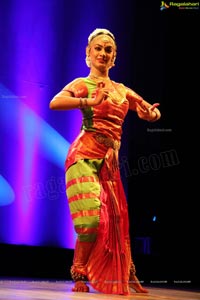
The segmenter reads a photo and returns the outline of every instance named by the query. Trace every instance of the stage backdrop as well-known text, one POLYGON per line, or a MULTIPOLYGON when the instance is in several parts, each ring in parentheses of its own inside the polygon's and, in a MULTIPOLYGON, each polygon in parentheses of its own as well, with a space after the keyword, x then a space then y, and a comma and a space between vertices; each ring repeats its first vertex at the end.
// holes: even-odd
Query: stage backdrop
MULTIPOLYGON (((81 115, 79 110, 64 112, 50 111, 49 103, 53 96, 63 88, 65 84, 77 77, 88 75, 89 70, 85 63, 85 50, 89 33, 96 28, 104 27, 111 30, 119 41, 124 28, 118 31, 116 25, 119 19, 120 5, 116 14, 113 8, 114 2, 93 3, 92 1, 61 1, 53 0, 33 1, 18 0, 14 1, 1 1, 0 8, 0 38, 1 42, 0 53, 0 135, 1 139, 0 180, 0 243, 11 244, 43 246, 47 245, 70 248, 74 247, 75 238, 66 198, 64 166, 66 156, 70 144, 79 132, 81 124, 81 115)), ((131 3, 124 7, 126 15, 129 10, 131 3)), ((128 31, 126 30, 123 40, 128 38, 128 31)))

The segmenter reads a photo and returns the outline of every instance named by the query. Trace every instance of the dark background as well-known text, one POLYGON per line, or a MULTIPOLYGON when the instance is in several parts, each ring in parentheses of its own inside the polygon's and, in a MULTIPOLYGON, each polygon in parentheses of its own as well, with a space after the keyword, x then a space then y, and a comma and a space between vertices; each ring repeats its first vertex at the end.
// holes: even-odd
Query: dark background
MULTIPOLYGON (((79 47, 78 38, 71 34, 69 29, 75 24, 80 27, 80 37, 82 25, 80 15, 83 23, 89 20, 88 33, 97 27, 104 27, 109 29, 115 34, 118 46, 116 66, 111 72, 113 79, 123 83, 133 89, 151 103, 159 102, 162 117, 157 123, 150 123, 139 120, 134 112, 129 112, 124 124, 122 146, 120 153, 120 165, 128 201, 130 218, 130 229, 133 255, 135 259, 138 277, 148 284, 156 280, 159 285, 163 282, 174 286, 190 288, 199 286, 198 265, 198 201, 198 167, 199 155, 197 151, 198 137, 198 112, 199 90, 198 86, 199 62, 199 48, 198 44, 199 30, 199 10, 179 10, 175 8, 171 8, 161 11, 159 1, 134 1, 111 2, 102 4, 103 8, 99 9, 99 5, 89 1, 87 12, 82 16, 82 5, 77 1, 70 3, 63 1, 49 1, 54 4, 58 3, 55 24, 58 28, 58 40, 62 41, 61 35, 70 41, 70 47, 79 47), (100 10, 101 17, 95 19, 94 11, 97 15, 100 10), (145 242, 149 241, 150 248, 144 248, 145 242), (90 4, 94 10, 90 12, 90 4), (62 26, 64 32, 59 32, 62 26)), ((73 250, 49 245, 37 247, 26 245, 11 245, 3 243, 0 246, 0 277, 25 277, 69 279, 69 267, 72 261, 73 250)), ((53 77, 54 83, 49 92, 52 96, 69 81, 63 70, 62 75, 53 77)), ((64 69, 63 63, 66 59, 67 53, 67 45, 64 41, 59 44, 59 49, 64 49, 59 57, 54 57, 57 68, 64 69)), ((3 26, 3 18, 0 22, 2 36, 9 38, 12 33, 9 28, 3 26)), ((4 13, 8 14, 12 3, 3 1, 1 5, 4 13)), ((0 53, 4 58, 6 49, 2 43, 0 53)), ((5 82, 5 71, 0 71, 1 81, 5 82)), ((71 49, 70 56, 74 53, 71 49)))

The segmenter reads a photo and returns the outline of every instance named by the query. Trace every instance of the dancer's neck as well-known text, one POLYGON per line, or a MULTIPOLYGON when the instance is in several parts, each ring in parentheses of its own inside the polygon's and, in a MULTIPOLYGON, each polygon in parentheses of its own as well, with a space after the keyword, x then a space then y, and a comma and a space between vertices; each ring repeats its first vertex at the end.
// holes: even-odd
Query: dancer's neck
POLYGON ((91 73, 90 73, 88 77, 93 80, 99 80, 97 81, 102 80, 100 81, 110 80, 110 77, 106 75, 104 76, 99 76, 95 74, 91 73))

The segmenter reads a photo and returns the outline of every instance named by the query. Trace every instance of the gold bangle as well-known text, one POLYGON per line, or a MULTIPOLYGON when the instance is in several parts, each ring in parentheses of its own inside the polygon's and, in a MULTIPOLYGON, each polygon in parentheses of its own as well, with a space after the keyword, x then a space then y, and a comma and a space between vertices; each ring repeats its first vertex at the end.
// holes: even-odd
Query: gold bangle
POLYGON ((83 106, 83 99, 81 98, 79 99, 80 103, 79 101, 79 106, 77 107, 82 108, 83 106))
POLYGON ((87 99, 88 98, 81 98, 80 96, 79 100, 80 102, 78 107, 81 108, 87 107, 88 106, 87 99))
POLYGON ((84 102, 83 106, 86 107, 88 106, 87 99, 88 98, 84 98, 83 100, 84 102))

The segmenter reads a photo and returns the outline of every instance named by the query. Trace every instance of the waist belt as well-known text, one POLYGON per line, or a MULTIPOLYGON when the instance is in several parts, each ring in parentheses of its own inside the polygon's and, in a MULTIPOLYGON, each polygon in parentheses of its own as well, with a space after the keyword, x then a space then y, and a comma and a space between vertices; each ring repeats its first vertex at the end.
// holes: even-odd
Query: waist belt
POLYGON ((115 150, 119 150, 121 142, 120 144, 120 141, 112 139, 111 137, 106 137, 105 135, 101 134, 95 134, 94 136, 97 141, 101 144, 103 144, 107 147, 109 148, 113 148, 115 150))

